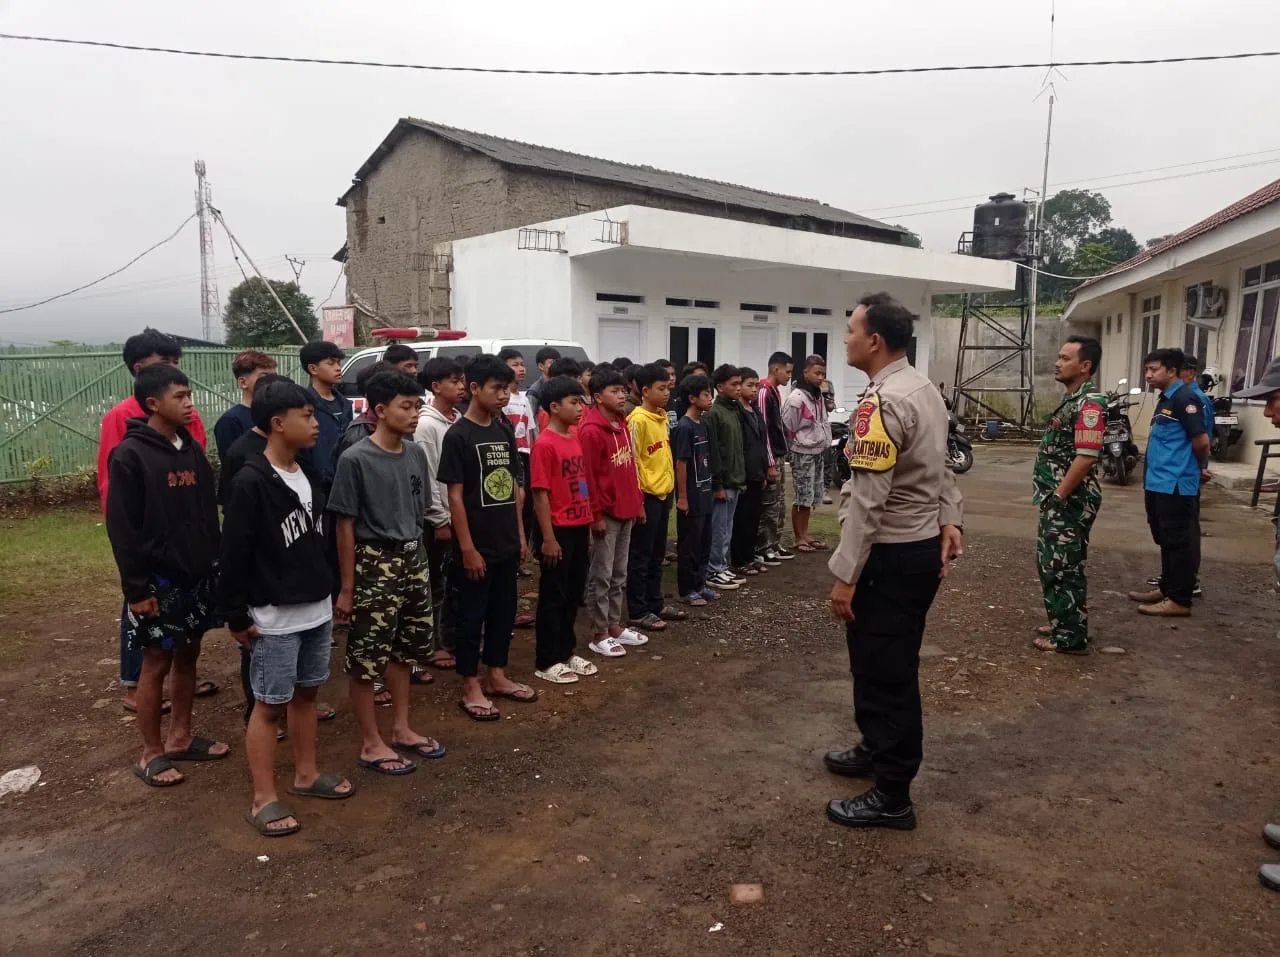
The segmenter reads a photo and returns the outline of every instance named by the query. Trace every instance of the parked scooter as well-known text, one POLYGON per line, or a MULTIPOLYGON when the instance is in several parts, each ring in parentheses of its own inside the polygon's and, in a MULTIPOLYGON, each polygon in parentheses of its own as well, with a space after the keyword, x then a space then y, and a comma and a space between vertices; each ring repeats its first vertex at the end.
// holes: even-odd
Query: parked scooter
MULTIPOLYGON (((1210 445, 1210 453, 1212 458, 1221 460, 1226 458, 1231 447, 1240 441, 1244 432, 1239 425, 1239 415, 1233 411, 1233 401, 1230 396, 1210 396, 1213 409, 1214 425, 1210 445)), ((1201 388, 1207 395, 1224 380, 1214 369, 1208 368, 1201 374, 1199 382, 1201 388)))
POLYGON ((1099 463, 1103 476, 1121 486, 1126 485, 1137 464, 1139 450, 1133 439, 1133 430, 1127 410, 1136 403, 1128 398, 1142 393, 1142 389, 1134 388, 1124 391, 1128 379, 1119 379, 1116 391, 1108 394, 1103 433, 1103 445, 1099 457, 1099 463))
POLYGON ((850 465, 844 453, 844 449, 850 433, 850 416, 845 408, 835 408, 831 413, 829 421, 831 426, 832 438, 824 457, 825 479, 827 487, 841 487, 850 477, 850 465))
POLYGON ((947 465, 955 474, 963 474, 970 470, 974 461, 971 441, 965 433, 965 427, 959 421, 954 412, 949 409, 949 425, 947 439, 947 465))

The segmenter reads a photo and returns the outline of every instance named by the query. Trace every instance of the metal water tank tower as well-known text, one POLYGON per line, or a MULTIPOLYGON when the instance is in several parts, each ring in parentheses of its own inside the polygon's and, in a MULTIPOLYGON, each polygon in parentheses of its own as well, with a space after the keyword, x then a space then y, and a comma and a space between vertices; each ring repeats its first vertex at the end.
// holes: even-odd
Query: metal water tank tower
POLYGON ((1008 193, 998 193, 991 196, 988 202, 978 205, 974 211, 974 224, 972 242, 972 256, 1001 260, 1026 260, 1031 254, 1031 239, 1029 230, 1030 212, 1029 204, 1008 193))

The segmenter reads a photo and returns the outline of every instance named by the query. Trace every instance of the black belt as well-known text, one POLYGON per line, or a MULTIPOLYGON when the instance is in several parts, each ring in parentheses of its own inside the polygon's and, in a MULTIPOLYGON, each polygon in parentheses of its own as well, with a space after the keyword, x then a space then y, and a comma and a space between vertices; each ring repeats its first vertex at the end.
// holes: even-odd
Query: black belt
POLYGON ((358 545, 389 551, 397 551, 411 553, 417 551, 421 544, 421 539, 415 539, 411 541, 385 540, 359 540, 358 545))

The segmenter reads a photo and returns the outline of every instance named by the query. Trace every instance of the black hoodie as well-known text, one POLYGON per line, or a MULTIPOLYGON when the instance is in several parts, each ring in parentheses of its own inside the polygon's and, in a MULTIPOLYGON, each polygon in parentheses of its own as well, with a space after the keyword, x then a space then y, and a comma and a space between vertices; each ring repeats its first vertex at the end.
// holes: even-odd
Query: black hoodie
POLYGON ((213 575, 219 551, 219 532, 214 474, 202 449, 185 428, 177 430, 183 445, 179 451, 165 436, 150 427, 143 418, 129 420, 125 436, 110 455, 106 524, 126 600, 134 604, 152 596, 151 579, 156 575, 184 588, 194 586, 213 575))
POLYGON ((253 623, 248 608, 270 605, 292 605, 323 601, 331 595, 332 575, 329 564, 323 524, 325 501, 318 483, 312 479, 312 505, 309 515, 298 498, 263 455, 249 457, 232 482, 223 525, 222 569, 218 589, 218 608, 232 630, 244 631, 253 623))

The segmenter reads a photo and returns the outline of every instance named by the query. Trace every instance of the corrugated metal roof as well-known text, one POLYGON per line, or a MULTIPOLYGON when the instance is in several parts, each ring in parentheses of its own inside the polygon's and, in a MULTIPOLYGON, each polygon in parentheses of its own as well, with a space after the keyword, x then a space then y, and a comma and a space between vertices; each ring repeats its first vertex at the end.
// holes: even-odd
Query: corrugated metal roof
POLYGON ((1234 220, 1263 208, 1280 199, 1280 178, 1171 237, 1151 248, 1144 250, 1134 257, 1117 265, 1103 275, 1086 281, 1072 290, 1072 295, 1112 275, 1129 270, 1234 220))
MULTIPOLYGON (((612 161, 455 128, 414 118, 403 118, 356 174, 353 183, 359 183, 369 176, 408 131, 421 130, 481 153, 504 165, 623 185, 733 207, 856 227, 901 236, 906 230, 812 199, 775 193, 649 167, 612 161)), ((344 206, 350 189, 337 202, 344 206)))

